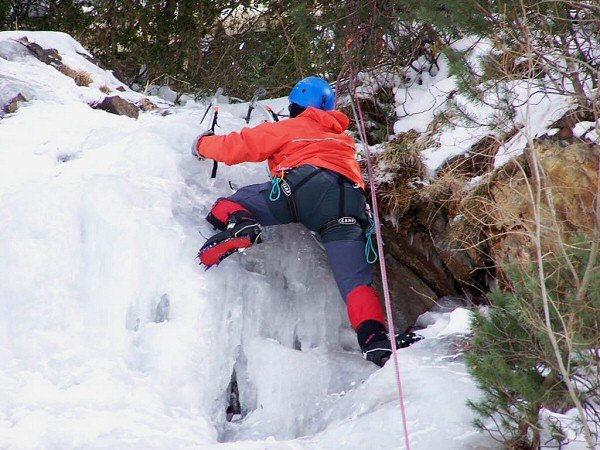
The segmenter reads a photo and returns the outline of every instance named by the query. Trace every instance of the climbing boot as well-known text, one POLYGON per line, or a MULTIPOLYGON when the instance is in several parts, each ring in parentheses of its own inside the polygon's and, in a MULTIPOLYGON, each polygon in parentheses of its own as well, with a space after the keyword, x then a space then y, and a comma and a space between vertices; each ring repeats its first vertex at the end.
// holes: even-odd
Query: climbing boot
POLYGON ((228 220, 227 226, 224 230, 210 238, 206 242, 199 251, 198 255, 200 262, 208 268, 219 263, 225 258, 238 251, 242 251, 250 247, 255 243, 260 241, 260 237, 262 230, 260 225, 253 216, 246 211, 239 211, 231 214, 228 220))
MULTIPOLYGON (((359 342, 364 358, 381 367, 388 361, 392 353, 390 338, 383 325, 374 321, 366 321, 357 330, 359 342)), ((395 335, 396 345, 398 349, 407 347, 423 339, 423 337, 413 332, 410 326, 405 332, 395 335)))

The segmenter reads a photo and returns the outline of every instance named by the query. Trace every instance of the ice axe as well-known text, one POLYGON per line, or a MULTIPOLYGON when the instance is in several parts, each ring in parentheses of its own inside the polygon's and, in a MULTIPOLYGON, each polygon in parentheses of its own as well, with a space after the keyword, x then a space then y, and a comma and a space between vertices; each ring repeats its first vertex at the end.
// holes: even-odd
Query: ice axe
POLYGON ((202 124, 208 113, 212 106, 213 108, 217 105, 218 101, 218 97, 223 94, 223 88, 219 87, 215 92, 205 112, 202 117, 200 124, 202 124))
POLYGON ((267 93, 266 89, 259 87, 254 93, 253 97, 249 103, 246 119, 245 119, 247 124, 249 123, 252 112, 255 109, 256 105, 258 99, 263 96, 267 93))
MULTIPOLYGON (((213 116, 211 126, 209 130, 213 135, 216 125, 217 127, 218 114, 219 110, 218 103, 218 98, 223 92, 223 88, 219 87, 215 92, 202 118, 200 123, 202 124, 208 113, 211 108, 213 109, 213 116)), ((216 160, 213 160, 213 168, 211 174, 211 178, 216 178, 217 168, 218 170, 218 164, 216 160)))
POLYGON ((278 114, 273 111, 271 107, 267 105, 265 108, 267 111, 271 116, 274 122, 279 122, 279 118, 278 114))

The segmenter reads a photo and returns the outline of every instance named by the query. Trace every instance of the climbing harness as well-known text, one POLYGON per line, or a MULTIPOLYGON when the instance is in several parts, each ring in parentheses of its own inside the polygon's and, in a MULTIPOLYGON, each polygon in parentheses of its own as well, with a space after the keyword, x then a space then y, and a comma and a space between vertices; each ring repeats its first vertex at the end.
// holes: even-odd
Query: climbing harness
POLYGON ((320 172, 320 168, 315 168, 315 170, 304 178, 292 188, 290 184, 285 179, 285 175, 292 171, 294 169, 281 169, 276 176, 271 177, 272 187, 269 197, 270 201, 278 201, 281 197, 282 191, 293 223, 299 222, 299 217, 297 205, 295 197, 295 193, 311 179, 320 172))
MULTIPOLYGON (((313 171, 298 182, 292 186, 284 177, 294 169, 284 169, 278 172, 275 176, 271 177, 272 187, 269 196, 269 200, 274 202, 280 199, 282 192, 287 205, 287 208, 293 223, 299 222, 300 218, 298 211, 296 196, 299 190, 309 182, 314 177, 324 172, 326 170, 319 167, 313 167, 313 171)), ((345 184, 348 182, 346 178, 338 174, 336 174, 340 191, 339 202, 338 217, 337 217, 326 222, 319 227, 318 233, 322 235, 335 229, 341 227, 356 226, 362 228, 367 223, 359 218, 345 214, 345 184)), ((360 189, 355 183, 354 187, 360 189)))
MULTIPOLYGON (((333 219, 323 224, 319 229, 319 234, 324 234, 338 228, 351 226, 358 227, 362 230, 367 223, 363 218, 347 215, 346 214, 345 185, 348 181, 346 178, 337 173, 339 190, 339 195, 338 218, 333 219)), ((364 191, 357 184, 353 184, 354 189, 360 189, 362 194, 364 195, 364 191)))
MULTIPOLYGON (((385 262, 381 230, 381 223, 379 218, 377 196, 373 169, 371 158, 370 150, 367 139, 363 113, 360 104, 356 99, 356 77, 354 72, 350 71, 349 79, 350 85, 350 100, 358 130, 365 151, 369 180, 371 191, 371 198, 373 209, 373 230, 371 233, 371 243, 373 234, 377 235, 377 248, 379 259, 381 272, 382 286, 384 294, 386 314, 388 326, 389 336, 396 336, 393 322, 390 293, 386 267, 385 262)), ((392 355, 396 375, 396 379, 401 409, 405 440, 406 450, 410 450, 410 444, 406 411, 397 352, 397 345, 395 339, 390 339, 392 355)))

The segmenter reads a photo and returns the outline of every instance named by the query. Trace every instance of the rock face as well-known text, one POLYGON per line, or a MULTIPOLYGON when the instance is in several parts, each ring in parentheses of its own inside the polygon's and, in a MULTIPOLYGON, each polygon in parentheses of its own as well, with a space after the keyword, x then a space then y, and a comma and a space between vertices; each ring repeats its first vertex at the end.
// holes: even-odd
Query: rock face
POLYGON ((139 108, 143 111, 153 111, 159 109, 159 107, 154 103, 147 98, 142 98, 140 102, 139 103, 139 108))
POLYGON ((481 208, 481 213, 478 218, 483 224, 487 224, 487 233, 490 237, 490 255, 497 264, 502 265, 510 261, 527 266, 534 258, 535 250, 533 239, 537 229, 534 216, 535 196, 531 195, 530 188, 537 186, 534 175, 533 160, 537 161, 541 176, 540 219, 542 223, 541 242, 544 253, 558 251, 557 245, 560 240, 567 241, 577 235, 584 235, 591 237, 598 225, 595 204, 599 192, 598 177, 600 147, 583 142, 572 142, 566 145, 549 140, 538 142, 534 149, 528 149, 523 158, 514 161, 511 175, 499 177, 489 184, 489 198, 493 198, 493 207, 481 208))
POLYGON ((19 93, 8 102, 2 109, 4 113, 9 114, 15 113, 19 107, 19 103, 23 103, 28 101, 27 100, 21 93, 19 93))
POLYGON ((105 98, 96 108, 115 114, 119 115, 123 115, 137 119, 139 115, 139 110, 137 106, 118 96, 111 96, 105 98))
MULTIPOLYGON (((435 250, 433 245, 427 235, 415 232, 408 234, 396 231, 393 227, 386 226, 382 230, 385 246, 385 259, 392 302, 392 307, 395 324, 401 329, 413 324, 419 315, 431 309, 439 298, 446 295, 455 295, 459 293, 451 275, 445 268, 442 260, 435 250)), ((380 289, 380 281, 375 286, 380 289)), ((379 274, 379 265, 376 270, 379 274)))
MULTIPOLYGON (((385 151, 375 154, 373 160, 375 176, 378 181, 378 199, 381 215, 389 219, 382 227, 383 242, 395 324, 401 329, 413 324, 419 315, 431 309, 442 296, 463 296, 470 300, 480 296, 479 288, 472 286, 476 271, 474 263, 465 252, 458 251, 453 244, 451 221, 453 210, 444 189, 430 189, 418 181, 425 178, 426 169, 420 159, 419 150, 423 148, 419 133, 411 131, 397 135, 395 140, 387 144, 385 151)), ((463 183, 448 183, 447 188, 460 189, 463 183)), ((381 288, 380 278, 376 283, 377 288, 381 288)))
POLYGON ((28 49, 30 53, 42 62, 46 64, 50 65, 56 68, 62 66, 62 59, 59 53, 54 49, 45 49, 38 44, 30 41, 25 36, 18 40, 18 41, 28 49))
MULTIPOLYGON (((535 232, 534 205, 531 189, 537 185, 532 168, 535 160, 541 172, 541 219, 543 226, 541 241, 544 252, 557 252, 557 242, 583 234, 591 236, 598 223, 595 203, 599 193, 600 146, 577 140, 568 142, 545 139, 537 142, 520 157, 487 175, 479 184, 469 190, 463 188, 467 180, 448 182, 441 179, 417 191, 410 198, 409 204, 395 220, 395 227, 388 223, 382 229, 395 322, 399 328, 412 324, 419 315, 431 309, 444 296, 462 296, 468 304, 487 303, 486 293, 499 282, 503 282, 502 267, 509 262, 527 265, 534 261, 535 251, 533 236, 535 232)), ((480 174, 482 166, 475 163, 473 170, 480 174)), ((465 165, 460 165, 459 173, 464 173, 465 165)))

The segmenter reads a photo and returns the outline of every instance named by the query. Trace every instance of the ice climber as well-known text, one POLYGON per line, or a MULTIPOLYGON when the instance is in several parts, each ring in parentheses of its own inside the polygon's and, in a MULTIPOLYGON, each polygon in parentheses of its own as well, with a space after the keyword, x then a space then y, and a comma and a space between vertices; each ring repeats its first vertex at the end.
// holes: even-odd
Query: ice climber
MULTIPOLYGON (((209 268, 232 254, 261 241, 261 227, 299 222, 319 235, 327 253, 337 285, 346 304, 350 323, 356 331, 359 344, 365 358, 381 367, 391 355, 391 345, 386 331, 384 311, 378 294, 372 286, 374 272, 365 257, 365 228, 368 222, 363 178, 355 155, 355 140, 346 133, 350 120, 344 113, 334 110, 335 96, 332 87, 321 77, 309 77, 297 82, 289 96, 289 120, 263 124, 221 136, 215 135, 209 131, 199 136, 193 144, 192 153, 200 160, 208 158, 230 165, 246 162, 268 161, 272 181, 243 187, 227 198, 219 198, 206 218, 220 232, 208 239, 199 252, 200 262, 209 268)), ((396 337, 398 348, 405 347, 421 338, 409 331, 396 337)))

